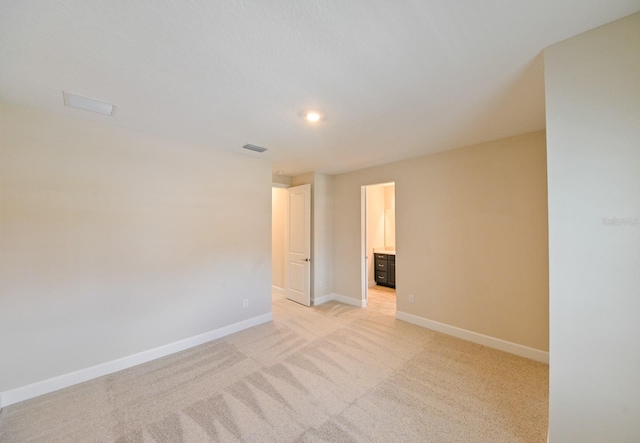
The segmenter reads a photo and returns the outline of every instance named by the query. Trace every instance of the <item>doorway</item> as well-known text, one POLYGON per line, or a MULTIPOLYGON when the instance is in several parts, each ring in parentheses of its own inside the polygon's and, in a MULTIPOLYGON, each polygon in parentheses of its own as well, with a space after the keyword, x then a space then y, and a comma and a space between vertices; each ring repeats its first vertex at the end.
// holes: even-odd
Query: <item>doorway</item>
POLYGON ((395 314, 396 304, 396 257, 395 224, 395 182, 361 186, 361 228, 362 236, 361 240, 362 248, 362 294, 363 306, 369 306, 375 304, 377 308, 387 311, 391 314, 395 314))
POLYGON ((311 184, 292 186, 273 183, 272 188, 272 294, 282 294, 288 299, 307 306, 311 305, 311 184))

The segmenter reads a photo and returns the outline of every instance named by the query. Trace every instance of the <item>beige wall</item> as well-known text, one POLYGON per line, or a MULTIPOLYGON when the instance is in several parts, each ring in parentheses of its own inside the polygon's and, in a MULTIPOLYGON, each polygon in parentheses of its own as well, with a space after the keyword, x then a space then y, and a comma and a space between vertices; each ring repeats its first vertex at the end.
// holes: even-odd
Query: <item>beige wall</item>
POLYGON ((384 208, 384 227, 385 231, 384 240, 384 245, 386 249, 395 249, 396 245, 395 238, 395 185, 389 185, 384 187, 384 199, 385 203, 384 208))
POLYGON ((312 301, 316 298, 331 294, 333 290, 333 200, 333 177, 322 173, 309 173, 298 176, 292 177, 292 187, 304 184, 311 184, 312 199, 311 206, 311 230, 312 234, 311 243, 312 252, 311 295, 312 301))
POLYGON ((360 186, 395 181, 396 198, 397 306, 399 311, 541 350, 548 350, 548 255, 545 133, 539 132, 334 176, 334 255, 335 259, 334 292, 357 299, 361 298, 360 247, 360 186), (409 294, 415 295, 415 303, 409 303, 409 294))
POLYGON ((282 187, 286 187, 290 186, 292 182, 292 178, 289 176, 277 174, 272 174, 272 183, 279 184, 277 185, 282 185, 282 187))
POLYGON ((286 189, 273 187, 272 190, 272 286, 283 290, 285 284, 284 281, 285 277, 284 273, 285 263, 285 227, 286 207, 288 196, 286 189))
POLYGON ((271 251, 271 163, 254 157, 156 137, 80 119, 4 104, 1 111, 0 168, 0 307, 2 330, 0 334, 0 392, 113 360, 271 312, 271 251), (242 308, 242 299, 249 299, 249 308, 242 308))
POLYGON ((583 443, 601 442, 634 443, 640 441, 640 317, 640 13, 562 42, 544 50, 548 137, 551 350, 550 354, 550 443, 578 442, 583 443))
POLYGON ((314 244, 313 248, 314 272, 314 297, 320 297, 326 295, 331 294, 333 290, 333 268, 334 264, 333 247, 333 177, 325 174, 318 173, 314 173, 313 192, 313 214, 314 226, 313 230, 314 244))

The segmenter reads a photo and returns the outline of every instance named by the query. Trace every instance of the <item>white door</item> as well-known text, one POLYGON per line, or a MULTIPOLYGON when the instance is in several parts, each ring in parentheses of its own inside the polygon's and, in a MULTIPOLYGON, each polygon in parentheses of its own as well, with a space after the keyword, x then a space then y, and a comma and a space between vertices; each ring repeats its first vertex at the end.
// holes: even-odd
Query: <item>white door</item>
POLYGON ((285 241, 285 296, 289 299, 310 307, 311 245, 311 185, 307 184, 299 186, 287 188, 288 196, 285 241))

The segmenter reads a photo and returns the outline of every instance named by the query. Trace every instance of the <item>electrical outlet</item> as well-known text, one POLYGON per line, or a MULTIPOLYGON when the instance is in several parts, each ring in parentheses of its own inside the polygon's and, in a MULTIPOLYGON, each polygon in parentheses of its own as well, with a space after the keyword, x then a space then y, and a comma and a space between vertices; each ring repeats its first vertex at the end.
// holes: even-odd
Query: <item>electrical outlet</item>
POLYGON ((410 303, 414 303, 414 296, 415 295, 411 294, 409 296, 409 301, 410 303))
POLYGON ((243 308, 244 308, 248 307, 249 302, 248 299, 244 299, 243 302, 243 308))

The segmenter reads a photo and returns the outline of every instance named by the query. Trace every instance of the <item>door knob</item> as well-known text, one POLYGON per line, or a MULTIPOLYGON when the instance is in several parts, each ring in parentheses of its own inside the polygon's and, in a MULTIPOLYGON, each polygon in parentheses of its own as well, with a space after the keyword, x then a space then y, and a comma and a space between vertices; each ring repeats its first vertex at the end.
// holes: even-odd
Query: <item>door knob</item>
POLYGON ((302 259, 302 261, 309 262, 312 260, 309 258, 304 258, 306 259, 302 259))

